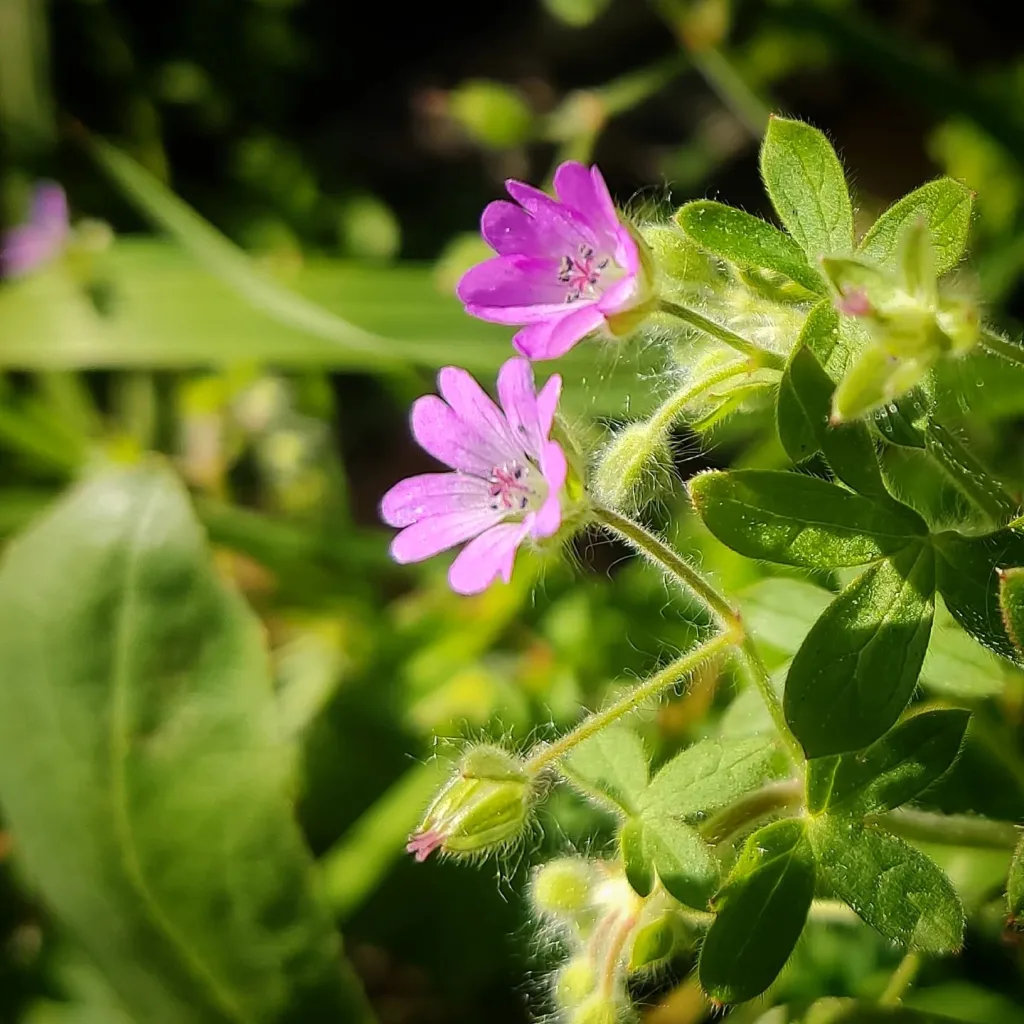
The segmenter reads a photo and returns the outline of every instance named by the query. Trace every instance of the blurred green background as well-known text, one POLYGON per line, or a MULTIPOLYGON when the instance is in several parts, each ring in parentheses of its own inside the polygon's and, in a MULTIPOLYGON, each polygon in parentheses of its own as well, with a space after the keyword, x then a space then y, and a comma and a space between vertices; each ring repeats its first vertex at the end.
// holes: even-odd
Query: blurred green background
MULTIPOLYGON (((514 1024, 544 1011, 544 970, 553 955, 528 922, 522 890, 528 864, 568 845, 599 850, 608 825, 565 793, 545 810, 545 837, 502 868, 411 863, 400 848, 438 779, 434 736, 546 736, 694 637, 693 611, 607 540, 581 539, 570 558, 543 564, 521 557, 513 584, 468 601, 446 591, 443 559, 409 570, 391 566, 375 505, 391 483, 430 464, 407 437, 406 408, 446 362, 467 366, 489 385, 512 332, 468 319, 450 293, 460 271, 486 254, 474 231, 481 210, 510 176, 543 183, 560 158, 596 159, 620 203, 646 218, 705 194, 768 216, 756 169, 757 144, 770 109, 791 113, 827 130, 846 162, 864 221, 923 180, 947 172, 978 190, 971 279, 994 322, 1012 331, 1024 312, 1024 56, 1003 0, 557 0, 400 6, 323 0, 189 0, 159 5, 128 0, 0 0, 0 208, 6 224, 20 221, 35 180, 52 177, 67 188, 80 242, 61 267, 0 288, 0 541, 21 527, 74 476, 97 459, 131 460, 150 448, 168 453, 191 488, 222 564, 266 622, 286 730, 295 737, 297 807, 347 946, 383 1024, 514 1024), (254 257, 251 265, 203 220, 254 257)), ((114 1022, 92 978, 21 881, 0 820, 0 1020, 114 1022)), ((1024 958, 1001 934, 999 864, 947 855, 947 866, 978 913, 962 958, 926 965, 914 999, 967 1022, 1024 1022, 1024 958)), ((986 691, 975 742, 934 800, 943 808, 1024 820, 1024 766, 1020 750, 1022 682, 1009 668, 986 691)), ((782 1002, 876 993, 900 958, 866 927, 813 925, 775 997, 782 1002)), ((642 345, 624 354, 587 344, 562 365, 570 416, 595 430, 649 407, 668 382, 657 347, 642 345)), ((783 457, 756 406, 704 439, 680 434, 678 468, 685 477, 704 465, 782 465, 783 457)), ((976 373, 989 392, 974 440, 1009 479, 1021 478, 1024 389, 1015 373, 976 373)), ((652 745, 665 752, 700 734, 729 695, 730 680, 704 678, 646 725, 652 745)), ((650 985, 648 1024, 683 1024, 711 1018, 683 966, 650 985)), ((733 594, 755 583, 762 570, 708 543, 703 562, 733 594)), ((678 541, 694 550, 706 543, 681 513, 678 541)), ((656 511, 664 526, 683 505, 670 498, 656 511)), ((753 1021, 765 1006, 734 1015, 753 1021)))

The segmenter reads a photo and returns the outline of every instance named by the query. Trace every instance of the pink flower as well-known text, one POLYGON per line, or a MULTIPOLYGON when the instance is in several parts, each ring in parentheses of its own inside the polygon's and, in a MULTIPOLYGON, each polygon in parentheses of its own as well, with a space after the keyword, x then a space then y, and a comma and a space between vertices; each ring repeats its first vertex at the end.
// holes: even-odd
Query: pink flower
POLYGON ((505 186, 516 203, 495 200, 485 208, 481 223, 482 237, 499 255, 467 271, 456 289, 469 314, 494 323, 524 325, 512 341, 518 350, 531 359, 549 359, 561 356, 590 332, 606 325, 609 318, 634 308, 646 300, 646 287, 639 246, 629 230, 620 221, 606 185, 596 165, 589 169, 576 162, 565 162, 553 176, 557 200, 524 183, 511 180, 505 186))
POLYGON ((561 493, 568 469, 562 448, 549 438, 561 387, 561 379, 555 374, 537 394, 530 364, 522 358, 511 358, 499 370, 497 387, 502 409, 492 401, 467 371, 449 366, 439 372, 438 383, 442 398, 427 395, 415 401, 411 414, 412 434, 425 450, 455 472, 423 474, 399 482, 382 498, 381 516, 388 525, 404 528, 393 540, 390 553, 400 564, 423 560, 463 542, 470 541, 451 564, 448 581, 455 592, 468 595, 483 591, 499 576, 509 582, 516 550, 525 537, 543 538, 554 534, 561 524, 561 493))
POLYGON ((22 276, 55 258, 63 249, 70 233, 70 227, 66 194, 61 186, 51 182, 42 182, 36 186, 29 218, 27 222, 5 233, 0 244, 0 273, 6 277, 22 276))

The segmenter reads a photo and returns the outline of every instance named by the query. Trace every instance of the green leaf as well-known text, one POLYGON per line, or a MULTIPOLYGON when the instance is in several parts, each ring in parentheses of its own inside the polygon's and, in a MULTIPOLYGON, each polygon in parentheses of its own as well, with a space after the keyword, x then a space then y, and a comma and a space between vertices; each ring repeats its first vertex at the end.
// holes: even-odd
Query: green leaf
POLYGON ((1007 677, 1014 673, 1014 669, 967 634, 943 606, 937 612, 931 639, 922 670, 922 683, 935 694, 974 699, 1001 694, 1006 689, 1007 677))
POLYGON ((912 391, 898 401, 881 407, 876 411, 873 423, 881 435, 889 442, 898 446, 922 449, 927 447, 923 430, 927 424, 927 415, 922 397, 919 391, 912 391))
POLYGON ((720 883, 719 865, 711 849, 695 829, 673 818, 645 813, 643 821, 643 842, 648 861, 652 863, 662 884, 671 895, 685 905, 697 909, 706 910, 720 883))
POLYGON ((1019 655, 1024 657, 1024 568, 1014 567, 1005 569, 997 573, 999 581, 999 599, 1003 621, 1007 634, 1014 645, 1019 655))
POLYGON ((963 942, 964 914, 958 895, 948 878, 931 860, 901 839, 847 818, 835 818, 825 815, 812 821, 810 835, 820 870, 838 897, 848 904, 861 918, 889 940, 936 955, 958 950, 963 942))
POLYGON ((793 655, 799 648, 810 629, 834 597, 833 593, 821 587, 804 581, 785 578, 766 578, 746 588, 738 594, 743 621, 758 642, 770 645, 785 655, 793 655))
POLYGON ((824 480, 799 473, 759 470, 740 470, 728 472, 711 471, 696 476, 688 484, 693 505, 711 532, 730 548, 748 557, 811 568, 829 568, 862 564, 897 552, 928 531, 923 521, 914 512, 893 502, 882 505, 824 480))
POLYGON ((618 725, 602 730, 581 743, 563 763, 563 767, 572 781, 589 794, 608 801, 615 807, 628 815, 636 813, 647 787, 649 758, 640 736, 628 726, 618 725))
POLYGON ((825 286, 820 274, 808 262, 807 255, 790 236, 762 220, 740 210, 709 200, 703 200, 685 204, 675 213, 675 220, 691 239, 704 249, 742 268, 774 271, 791 279, 816 294, 824 294, 825 286))
POLYGON ((812 760, 807 765, 807 807, 813 813, 841 813, 857 816, 889 810, 904 804, 922 792, 948 770, 959 753, 971 712, 958 709, 940 709, 923 712, 905 720, 864 751, 812 760))
POLYGON ((1024 659, 1014 644, 1007 630, 1000 603, 999 570, 1024 565, 1024 532, 1014 528, 1006 528, 984 536, 968 537, 952 531, 936 534, 933 539, 936 552, 936 576, 938 588, 950 613, 962 627, 983 645, 1006 659, 1022 664, 1024 659))
POLYGON ((718 899, 718 912, 702 947, 698 966, 700 983, 711 997, 726 1004, 754 999, 771 985, 788 959, 802 931, 815 890, 815 864, 803 822, 790 819, 772 823, 750 836, 718 899))
POLYGON ((908 194, 883 213, 865 235, 858 248, 859 253, 879 263, 895 269, 898 263, 900 239, 905 228, 919 218, 924 218, 934 252, 936 272, 941 275, 952 269, 964 256, 970 228, 974 194, 968 187, 951 178, 945 177, 928 183, 908 194))
POLYGON ((642 799, 641 806, 643 815, 670 816, 679 819, 699 818, 731 803, 740 796, 762 783, 783 776, 786 771, 786 760, 770 738, 754 737, 732 740, 706 739, 694 744, 671 759, 655 775, 642 799))
POLYGON ((1007 887, 1007 914, 1011 921, 1017 922, 1024 914, 1024 836, 1015 849, 1009 872, 1007 887))
POLYGON ((798 463, 821 450, 836 476, 859 493, 888 500, 889 496, 881 476, 873 442, 865 423, 830 424, 834 383, 815 355, 816 350, 831 350, 829 346, 839 335, 839 315, 829 301, 817 305, 809 314, 780 382, 777 405, 777 422, 780 441, 791 459, 798 463))
POLYGON ((772 116, 766 133, 760 156, 761 171, 769 196, 782 223, 813 262, 823 255, 849 252, 853 245, 853 221, 852 208, 843 169, 831 144, 820 131, 802 122, 772 116))
POLYGON ((259 620, 218 579, 184 490, 173 475, 159 466, 108 471, 79 485, 26 534, 7 548, 0 570, 0 798, 24 866, 46 905, 87 950, 133 1016, 154 1024, 223 1024, 240 1020, 281 1021, 318 1017, 367 1021, 365 1003, 341 979, 338 939, 311 882, 312 861, 294 821, 289 798, 290 757, 276 730, 274 697, 259 620))
POLYGON ((934 609, 934 557, 929 546, 922 544, 869 568, 840 594, 816 622, 794 658, 787 679, 784 700, 786 718, 810 759, 857 750, 879 739, 896 722, 913 694, 928 644, 934 609))
POLYGON ((645 830, 643 821, 637 818, 630 818, 623 825, 619 833, 619 848, 625 870, 626 877, 634 891, 641 897, 647 897, 653 889, 654 882, 653 867, 649 852, 645 846, 645 830))

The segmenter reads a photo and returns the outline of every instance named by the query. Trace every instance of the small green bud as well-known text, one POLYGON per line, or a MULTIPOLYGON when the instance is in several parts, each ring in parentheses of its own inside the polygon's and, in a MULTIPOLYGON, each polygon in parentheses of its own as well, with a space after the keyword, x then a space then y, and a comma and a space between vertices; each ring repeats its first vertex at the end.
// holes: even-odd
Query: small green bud
POLYGON ((485 79, 474 79, 463 82, 449 97, 449 110, 452 116, 477 143, 490 148, 503 149, 517 146, 528 140, 533 129, 534 115, 530 108, 517 90, 501 82, 485 79))
POLYGON ((532 899, 535 907, 539 913, 551 916, 575 916, 586 910, 589 902, 594 878, 590 864, 581 858, 568 857, 555 860, 538 869, 534 877, 532 889, 532 899))
POLYGON ((557 1004, 561 1009, 571 1010, 580 1006, 592 995, 597 983, 597 976, 592 962, 586 957, 579 957, 568 962, 557 974, 554 986, 554 997, 557 1004))
POLYGON ((595 994, 578 1007, 569 1017, 570 1024, 618 1024, 622 1019, 621 1007, 619 1003, 600 994, 595 994))
POLYGON ((418 830, 410 839, 406 849, 421 863, 437 848, 453 854, 484 854, 517 838, 527 828, 534 796, 533 781, 518 758, 497 747, 484 745, 473 748, 464 755, 456 772, 431 804, 418 830))
POLYGON ((915 386, 935 361, 927 359, 899 359, 878 345, 871 345, 858 357, 834 393, 832 417, 833 424, 858 418, 892 401, 915 386))

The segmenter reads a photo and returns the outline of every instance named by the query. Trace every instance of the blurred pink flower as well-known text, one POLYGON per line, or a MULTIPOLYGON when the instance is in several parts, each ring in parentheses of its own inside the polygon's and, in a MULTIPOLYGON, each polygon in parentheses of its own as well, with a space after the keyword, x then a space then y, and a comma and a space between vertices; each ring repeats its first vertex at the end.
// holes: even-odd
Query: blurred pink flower
POLYGON ((561 378, 553 375, 538 394, 529 362, 513 357, 499 371, 497 383, 500 409, 467 371, 450 366, 439 371, 438 384, 442 397, 426 396, 415 401, 411 415, 412 432, 420 446, 455 472, 423 474, 397 483, 381 500, 381 516, 388 525, 404 528, 393 540, 390 553, 400 563, 420 561, 469 540, 449 569, 449 584, 458 594, 480 593, 499 577, 509 582, 516 550, 525 537, 544 538, 556 532, 561 522, 561 494, 568 468, 562 448, 549 437, 561 389, 561 378))
POLYGON ((52 182, 41 182, 35 187, 29 218, 25 223, 5 233, 0 242, 0 275, 7 277, 23 276, 50 261, 60 254, 66 244, 70 231, 68 207, 65 192, 61 186, 52 182))
POLYGON ((560 357, 591 331, 606 325, 609 318, 635 308, 646 300, 646 276, 638 243, 619 217, 600 171, 575 162, 562 163, 553 177, 557 200, 524 183, 512 180, 505 184, 515 203, 502 200, 489 203, 482 216, 481 229, 484 239, 499 255, 467 271, 456 289, 469 314, 494 323, 524 325, 512 340, 517 349, 532 360, 560 357))

